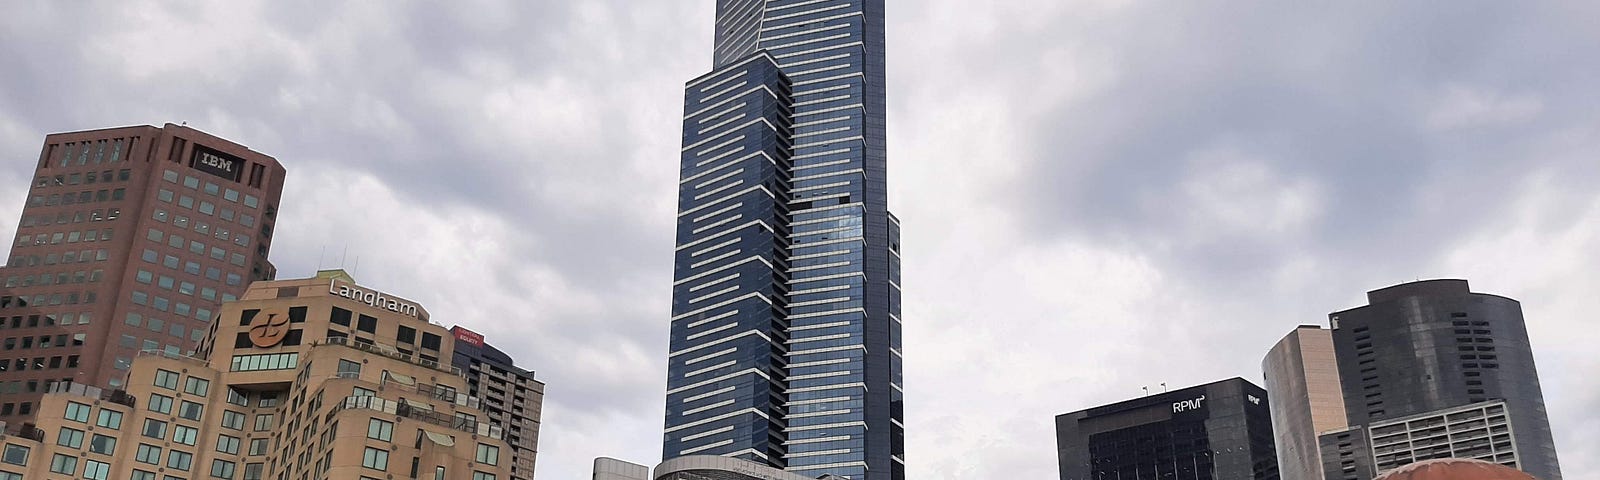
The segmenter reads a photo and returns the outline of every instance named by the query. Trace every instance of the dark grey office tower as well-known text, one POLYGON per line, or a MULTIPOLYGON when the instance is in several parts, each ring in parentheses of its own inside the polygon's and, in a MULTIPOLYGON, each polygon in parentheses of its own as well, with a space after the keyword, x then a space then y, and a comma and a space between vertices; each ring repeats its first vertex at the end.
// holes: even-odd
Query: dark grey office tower
POLYGON ((859 480, 904 479, 898 221, 886 208, 884 1, 880 0, 718 0, 712 71, 687 83, 685 96, 663 457, 710 455, 746 459, 811 477, 832 474, 859 480))
POLYGON ((1057 416, 1056 423, 1060 480, 1092 480, 1189 479, 1204 480, 1279 479, 1266 391, 1242 378, 1234 378, 1209 384, 1144 397, 1057 416))
POLYGON ((1328 478, 1360 478, 1398 466, 1432 458, 1472 456, 1510 464, 1543 480, 1559 480, 1561 475, 1520 303, 1510 298, 1471 292, 1466 280, 1431 280, 1403 284, 1369 292, 1369 305, 1329 314, 1349 424, 1354 427, 1365 427, 1377 472, 1359 472, 1356 476, 1326 471, 1328 478), (1423 434, 1436 437, 1421 448, 1423 434))
POLYGON ((456 340, 451 364, 466 375, 469 390, 467 394, 474 399, 482 399, 482 411, 488 415, 487 423, 502 428, 506 442, 512 447, 511 480, 532 480, 535 469, 544 393, 544 383, 536 379, 534 372, 515 366, 510 356, 485 341, 483 336, 460 326, 450 328, 456 340))

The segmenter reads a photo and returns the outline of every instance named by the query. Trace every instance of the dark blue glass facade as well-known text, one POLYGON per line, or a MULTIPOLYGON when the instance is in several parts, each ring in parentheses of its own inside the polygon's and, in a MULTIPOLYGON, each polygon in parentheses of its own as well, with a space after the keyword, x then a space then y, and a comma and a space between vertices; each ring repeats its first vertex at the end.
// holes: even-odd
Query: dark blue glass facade
POLYGON ((883 1, 796 0, 792 1, 719 0, 714 58, 716 71, 689 82, 686 91, 664 456, 727 455, 761 462, 809 476, 832 474, 858 479, 899 479, 904 477, 898 222, 886 207, 883 1))

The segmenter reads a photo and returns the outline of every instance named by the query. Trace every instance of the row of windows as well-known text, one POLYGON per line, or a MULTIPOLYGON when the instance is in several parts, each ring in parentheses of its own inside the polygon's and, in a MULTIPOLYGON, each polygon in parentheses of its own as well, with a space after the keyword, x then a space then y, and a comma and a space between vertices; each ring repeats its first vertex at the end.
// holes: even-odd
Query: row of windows
MULTIPOLYGON (((82 231, 75 230, 68 232, 40 233, 35 235, 19 235, 14 244, 16 248, 35 246, 69 244, 83 242, 92 242, 101 241, 103 235, 105 240, 109 240, 111 235, 111 229, 91 229, 82 231)), ((62 263, 72 263, 72 261, 66 261, 62 263)), ((89 261, 85 259, 81 261, 89 261)))
POLYGON ((36 285, 43 286, 90 283, 98 283, 104 278, 104 270, 97 269, 92 271, 86 270, 80 270, 71 272, 41 273, 36 277, 32 275, 8 278, 7 284, 17 283, 13 286, 32 286, 36 285))
MULTIPOLYGON (((23 215, 20 226, 27 227, 57 225, 76 224, 86 222, 112 221, 120 217, 121 208, 111 208, 106 210, 96 209, 86 211, 60 212, 52 214, 23 215)), ((95 241, 90 238, 83 241, 95 241)))
MULTIPOLYGON (((164 188, 157 191, 157 199, 163 203, 174 204, 185 209, 194 210, 204 215, 215 216, 224 221, 238 223, 245 227, 255 227, 255 217, 249 214, 237 212, 234 209, 204 200, 197 200, 193 197, 177 194, 170 190, 164 188)), ((181 218, 183 221, 180 227, 185 227, 189 217, 182 215, 175 215, 175 223, 181 223, 176 221, 181 218)), ((195 223, 204 224, 198 218, 195 223)))
MULTIPOLYGON (((26 357, 22 358, 16 358, 16 363, 11 363, 11 358, 0 358, 0 371, 12 371, 14 365, 15 371, 38 370, 58 370, 58 368, 78 368, 78 355, 67 355, 63 358, 60 354, 53 357, 34 357, 34 362, 29 362, 26 357)), ((0 392, 12 389, 0 383, 0 392)), ((30 395, 37 390, 37 386, 29 389, 30 395)), ((82 341, 77 341, 78 346, 82 346, 82 341)), ((6 384, 14 384, 14 382, 6 382, 6 384)), ((11 395, 17 392, 10 392, 11 395)))
POLYGON ((29 207, 40 206, 49 206, 82 204, 111 201, 122 201, 125 197, 127 191, 123 188, 110 189, 89 190, 73 193, 42 195, 31 196, 29 203, 29 207))
MULTIPOLYGON (((161 265, 170 269, 176 270, 180 269, 184 272, 199 277, 202 273, 202 264, 195 261, 185 261, 173 255, 162 255, 152 249, 145 249, 140 258, 149 263, 161 265)), ((223 281, 224 277, 221 269, 214 267, 208 267, 203 270, 205 278, 215 281, 223 281)), ((242 276, 234 273, 227 273, 226 278, 227 285, 238 286, 242 284, 242 276)))
POLYGON ((47 149, 45 166, 53 165, 59 167, 111 164, 121 161, 124 151, 131 151, 140 137, 94 140, 81 142, 49 145, 47 149), (59 147, 62 153, 60 157, 54 156, 59 147), (128 147, 124 149, 125 140, 128 147))
POLYGON ((287 353, 244 355, 236 355, 232 357, 230 371, 236 372, 251 371, 295 369, 298 364, 298 352, 287 353))
MULTIPOLYGON (((199 255, 208 254, 207 245, 203 242, 196 240, 186 240, 183 236, 175 234, 169 234, 156 229, 148 229, 147 234, 147 239, 160 244, 165 237, 165 244, 170 247, 180 249, 186 249, 192 253, 199 255)), ((230 256, 223 247, 212 245, 209 250, 210 258, 220 261, 226 259, 234 265, 243 267, 246 263, 245 256, 236 252, 230 256)), ((165 211, 157 210, 156 215, 158 221, 164 222, 165 211)))
MULTIPOLYGON (((144 291, 136 290, 130 294, 132 302, 138 305, 150 307, 163 312, 170 312, 185 316, 189 309, 189 305, 181 302, 176 303, 176 308, 171 300, 160 295, 153 296, 144 291)), ((223 293, 219 295, 215 289, 207 287, 200 290, 200 297, 206 300, 214 301, 229 302, 238 298, 231 294, 223 293)), ((196 310, 194 318, 204 321, 210 321, 209 311, 201 308, 196 310), (198 313, 204 312, 208 314, 203 316, 198 313)))
POLYGON ((87 304, 94 304, 97 300, 97 293, 92 291, 75 292, 33 295, 31 298, 25 295, 13 297, 7 296, 0 300, 0 308, 22 308, 30 306, 36 307, 50 305, 48 306, 87 304))
POLYGON ((105 183, 127 181, 131 178, 131 169, 122 169, 117 171, 107 170, 98 172, 92 171, 84 173, 75 173, 51 176, 41 176, 36 178, 34 185, 35 189, 44 188, 95 184, 98 182, 105 183))
MULTIPOLYGON (((181 183, 186 189, 203 191, 207 195, 215 197, 219 196, 230 202, 241 202, 245 206, 253 209, 259 207, 259 199, 252 194, 242 194, 242 199, 240 192, 230 188, 221 188, 216 183, 204 182, 204 188, 200 187, 202 183, 197 177, 183 175, 181 183)), ((174 184, 180 184, 180 174, 172 170, 164 170, 163 175, 163 181, 174 184)))
MULTIPOLYGON (((198 328, 190 330, 178 322, 168 322, 153 316, 147 317, 130 311, 125 318, 124 324, 135 327, 142 327, 150 331, 159 333, 165 331, 169 335, 180 339, 184 338, 186 330, 190 341, 199 341, 204 336, 204 330, 198 328)), ((210 318, 210 309, 199 308, 195 318, 210 318)), ((182 314, 188 314, 189 306, 181 303, 174 309, 182 314)))
MULTIPOLYGON (((35 347, 36 344, 38 348, 50 348, 53 346, 67 346, 68 342, 68 338, 67 334, 60 334, 53 336, 47 335, 38 336, 35 343, 35 337, 29 336, 20 338, 20 343, 18 337, 8 337, 3 342, 4 350, 11 350, 15 349, 20 345, 20 349, 30 349, 35 347)), ((85 334, 73 334, 72 346, 80 346, 84 344, 85 334)))
MULTIPOLYGON (((31 267, 44 265, 68 264, 107 261, 110 253, 105 249, 89 249, 91 250, 72 251, 60 253, 51 253, 43 255, 19 255, 11 257, 8 266, 13 267, 31 267)), ((10 277, 7 282, 9 286, 19 286, 18 282, 25 281, 26 277, 10 277)), ((109 240, 110 230, 102 231, 105 240, 109 240)))
POLYGON ((156 274, 147 270, 140 269, 136 271, 135 279, 138 283, 156 286, 164 290, 173 291, 183 295, 195 296, 198 291, 200 297, 214 302, 218 296, 217 290, 209 287, 198 287, 194 282, 181 281, 169 276, 156 274))
MULTIPOLYGON (((60 317, 59 325, 85 325, 90 323, 92 317, 91 312, 33 315, 26 316, 26 327, 30 328, 41 326, 57 326, 57 317, 60 317)), ((23 328, 24 316, 12 316, 9 322, 4 321, 4 317, 0 317, 0 329, 12 328, 10 329, 23 328)), ((82 340, 82 336, 78 336, 77 340, 82 340)), ((8 299, 11 297, 3 297, 8 299)))

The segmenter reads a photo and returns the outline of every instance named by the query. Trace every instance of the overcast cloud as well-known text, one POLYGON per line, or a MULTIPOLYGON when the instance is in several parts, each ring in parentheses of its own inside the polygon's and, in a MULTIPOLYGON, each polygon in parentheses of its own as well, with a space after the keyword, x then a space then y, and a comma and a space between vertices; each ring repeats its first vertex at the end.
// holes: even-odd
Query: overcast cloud
MULTIPOLYGON (((892 3, 889 12, 891 207, 903 220, 910 478, 1055 478, 1053 415, 1138 395, 1142 386, 1186 386, 1239 375, 1260 382, 1259 361, 1271 344, 1298 324, 1325 323, 1327 312, 1363 305, 1365 291, 1420 278, 1468 278, 1475 289, 1523 301, 1565 473, 1575 480, 1600 467, 1600 332, 1593 326, 1600 299, 1600 34, 1597 2, 1337 3, 931 0, 892 3)), ((12 231, 45 133, 181 121, 277 157, 290 171, 273 256, 284 279, 343 264, 364 283, 424 302, 437 321, 477 329, 548 383, 538 478, 586 479, 591 458, 604 455, 654 464, 660 451, 682 83, 709 70, 712 4, 709 0, 375 1, 296 1, 202 2, 3 2, 0 18, 0 231, 12 231)))

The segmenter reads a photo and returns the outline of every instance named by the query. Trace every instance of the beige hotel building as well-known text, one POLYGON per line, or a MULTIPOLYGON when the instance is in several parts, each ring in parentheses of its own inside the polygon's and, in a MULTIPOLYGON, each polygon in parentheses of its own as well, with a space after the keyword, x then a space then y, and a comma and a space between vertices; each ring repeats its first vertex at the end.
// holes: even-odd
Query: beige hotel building
POLYGON ((358 285, 343 271, 324 271, 310 279, 255 282, 238 300, 223 305, 192 358, 154 349, 140 353, 127 371, 124 390, 106 390, 74 383, 54 383, 43 397, 32 424, 9 426, 0 444, 0 480, 85 479, 178 480, 182 479, 295 480, 326 479, 375 480, 412 479, 506 480, 512 478, 513 449, 503 428, 490 423, 481 399, 470 395, 467 374, 450 365, 457 339, 446 327, 430 322, 428 312, 414 302, 358 285))

